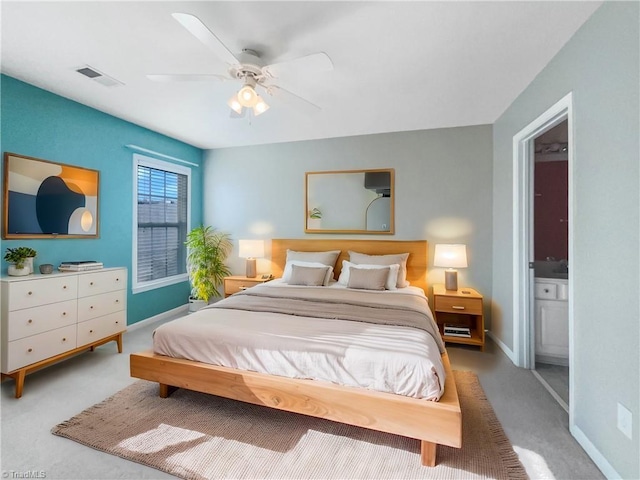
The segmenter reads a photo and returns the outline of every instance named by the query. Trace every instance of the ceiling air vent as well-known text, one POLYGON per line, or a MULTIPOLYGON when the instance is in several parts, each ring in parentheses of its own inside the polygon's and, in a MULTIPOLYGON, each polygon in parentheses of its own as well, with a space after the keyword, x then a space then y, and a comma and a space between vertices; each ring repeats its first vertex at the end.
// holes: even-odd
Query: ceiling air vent
POLYGON ((86 65, 86 66, 76 69, 76 73, 77 72, 96 82, 108 87, 116 86, 125 84, 111 77, 106 75, 94 68, 90 66, 86 65))

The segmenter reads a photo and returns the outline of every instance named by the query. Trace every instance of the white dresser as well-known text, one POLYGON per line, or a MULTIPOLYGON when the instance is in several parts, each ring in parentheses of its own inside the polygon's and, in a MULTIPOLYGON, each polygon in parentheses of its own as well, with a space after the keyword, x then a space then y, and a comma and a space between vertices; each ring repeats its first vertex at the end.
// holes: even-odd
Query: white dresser
POLYGON ((87 349, 93 350, 97 346, 112 341, 117 341, 118 353, 122 353, 122 334, 126 329, 127 268, 106 268, 98 271, 54 273, 47 275, 31 275, 24 277, 5 277, 1 278, 1 375, 14 378, 16 382, 16 399, 22 395, 25 375, 32 371, 87 349))

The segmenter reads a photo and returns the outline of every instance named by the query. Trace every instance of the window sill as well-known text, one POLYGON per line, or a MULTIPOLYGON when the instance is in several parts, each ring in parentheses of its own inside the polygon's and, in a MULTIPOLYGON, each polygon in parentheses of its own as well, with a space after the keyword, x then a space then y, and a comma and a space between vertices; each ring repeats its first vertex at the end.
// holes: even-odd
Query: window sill
POLYGON ((132 288, 132 293, 135 294, 141 293, 176 284, 181 283, 188 281, 188 274, 184 274, 178 275, 158 280, 136 284, 132 288))

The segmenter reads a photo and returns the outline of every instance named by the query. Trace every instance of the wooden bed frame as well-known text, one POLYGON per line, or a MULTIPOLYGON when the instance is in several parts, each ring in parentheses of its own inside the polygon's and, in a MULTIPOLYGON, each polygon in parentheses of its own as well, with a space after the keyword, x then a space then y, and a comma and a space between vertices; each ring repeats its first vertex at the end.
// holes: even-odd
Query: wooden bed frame
MULTIPOLYGON (((327 419, 339 422, 417 439, 421 441, 421 460, 423 465, 434 466, 436 462, 436 446, 440 444, 460 448, 462 441, 462 422, 460 406, 452 369, 446 352, 441 356, 447 376, 444 393, 439 402, 429 401, 353 387, 345 387, 327 382, 289 378, 235 369, 157 355, 150 351, 130 354, 130 376, 160 383, 160 397, 166 398, 174 388, 183 388, 283 410, 327 419)), ((272 244, 272 272, 275 277, 281 276, 286 258, 286 250, 311 251, 342 250, 336 265, 336 279, 339 274, 343 259, 348 259, 348 250, 371 254, 410 253, 407 265, 407 278, 412 284, 426 289, 427 241, 347 240, 295 240, 273 239, 272 244)))

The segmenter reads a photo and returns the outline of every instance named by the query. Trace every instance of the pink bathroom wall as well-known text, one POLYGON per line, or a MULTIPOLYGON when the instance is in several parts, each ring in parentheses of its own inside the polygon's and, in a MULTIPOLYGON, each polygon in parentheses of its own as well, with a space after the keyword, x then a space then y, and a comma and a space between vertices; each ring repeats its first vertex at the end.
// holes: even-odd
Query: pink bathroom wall
POLYGON ((545 260, 549 257, 553 257, 557 260, 568 258, 568 161, 563 161, 535 162, 534 199, 534 238, 535 260, 545 260))

